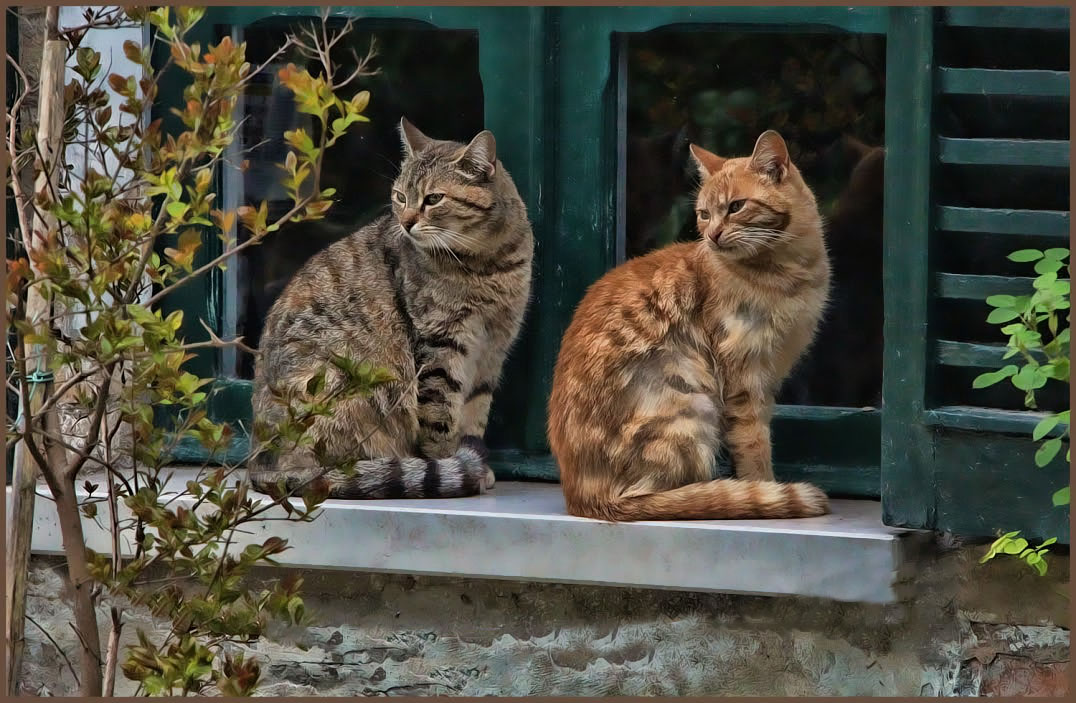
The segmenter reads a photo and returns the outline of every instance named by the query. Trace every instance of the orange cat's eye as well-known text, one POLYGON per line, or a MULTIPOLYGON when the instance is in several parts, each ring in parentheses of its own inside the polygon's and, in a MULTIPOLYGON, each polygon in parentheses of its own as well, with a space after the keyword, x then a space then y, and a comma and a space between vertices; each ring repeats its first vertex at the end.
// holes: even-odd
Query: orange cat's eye
POLYGON ((702 220, 710 220, 710 214, 708 210, 698 210, 697 213, 698 217, 702 220))
POLYGON ((740 211, 745 206, 746 200, 743 199, 734 201, 729 204, 728 209, 729 214, 733 214, 740 211))

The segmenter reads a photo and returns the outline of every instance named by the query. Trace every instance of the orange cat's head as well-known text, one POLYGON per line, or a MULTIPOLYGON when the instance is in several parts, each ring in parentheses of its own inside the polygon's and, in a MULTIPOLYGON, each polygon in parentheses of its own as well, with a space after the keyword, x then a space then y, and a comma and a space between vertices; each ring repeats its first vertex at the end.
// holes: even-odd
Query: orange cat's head
POLYGON ((786 143, 776 131, 768 130, 759 137, 750 157, 722 158, 694 144, 689 146, 702 180, 696 203, 697 228, 703 239, 720 254, 740 259, 817 246, 821 240, 821 221, 813 194, 790 159, 786 143))

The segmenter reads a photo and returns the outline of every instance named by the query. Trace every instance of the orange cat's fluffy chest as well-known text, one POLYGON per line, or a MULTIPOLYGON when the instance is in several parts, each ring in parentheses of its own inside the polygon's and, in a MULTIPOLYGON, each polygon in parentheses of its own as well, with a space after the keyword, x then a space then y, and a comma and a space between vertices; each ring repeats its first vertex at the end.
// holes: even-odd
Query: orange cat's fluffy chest
POLYGON ((782 295, 779 289, 759 286, 753 289, 736 281, 707 305, 707 325, 719 365, 723 367, 726 382, 738 387, 737 378, 746 375, 768 387, 785 376, 809 344, 820 320, 825 301, 825 282, 828 271, 822 270, 816 273, 818 280, 815 285, 805 285, 794 295, 782 295))

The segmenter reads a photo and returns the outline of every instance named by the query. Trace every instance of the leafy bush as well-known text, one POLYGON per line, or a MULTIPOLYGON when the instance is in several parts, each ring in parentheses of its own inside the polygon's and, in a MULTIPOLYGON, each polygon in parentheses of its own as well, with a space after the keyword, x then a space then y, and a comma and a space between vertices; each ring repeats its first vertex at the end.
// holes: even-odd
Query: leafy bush
MULTIPOLYGON (((1004 359, 1018 359, 1019 363, 1010 363, 997 370, 982 374, 973 381, 973 388, 984 388, 1006 380, 1025 393, 1025 407, 1036 409, 1036 392, 1050 382, 1069 384, 1070 364, 1069 358, 1070 342, 1069 315, 1070 306, 1069 251, 1066 247, 1043 250, 1029 249, 1014 252, 1008 258, 1014 262, 1035 263, 1034 294, 1021 296, 1003 295, 990 296, 986 301, 993 308, 986 321, 1004 325, 1000 331, 1009 336, 1004 359)), ((1070 410, 1046 414, 1036 425, 1032 434, 1033 440, 1041 443, 1035 455, 1035 464, 1041 468, 1052 462, 1069 439, 1070 410)), ((982 559, 984 563, 999 554, 1016 555, 1042 575, 1047 571, 1046 548, 1057 540, 1051 537, 1034 549, 1015 531, 1003 535, 993 543, 982 559)), ((1055 507, 1070 505, 1070 486, 1065 486, 1054 492, 1052 502, 1055 507)), ((1066 461, 1070 461, 1070 450, 1066 449, 1066 461)))
MULTIPOLYGON (((111 695, 117 669, 149 694, 203 693, 212 686, 225 695, 252 694, 261 676, 258 663, 234 654, 232 644, 256 641, 273 619, 296 625, 306 618, 298 580, 280 581, 257 593, 243 584, 253 567, 272 563, 289 545, 275 537, 237 549, 235 543, 261 519, 312 521, 325 494, 314 481, 294 505, 289 494, 255 500, 241 474, 246 461, 205 467, 183 487, 169 481, 168 464, 179 441, 195 440, 219 457, 232 444, 234 429, 209 415, 212 381, 186 369, 195 351, 243 344, 219 338, 203 321, 209 339, 191 342, 180 336, 183 312, 162 313, 161 303, 182 286, 227 264, 227 260, 288 222, 318 220, 332 205, 335 192, 319 187, 324 154, 354 122, 364 121, 369 92, 342 98, 338 89, 367 73, 365 60, 350 75, 339 75, 328 53, 350 26, 334 32, 316 26, 288 38, 286 46, 299 47, 314 71, 290 65, 279 73, 279 81, 294 93, 300 110, 314 116, 315 134, 298 129, 283 135, 290 148, 281 169, 292 208, 271 222, 265 205, 222 210, 212 187, 228 164, 226 156, 241 127, 233 113, 246 86, 261 69, 246 62, 245 47, 227 38, 205 48, 184 39, 204 14, 204 8, 88 9, 84 27, 59 32, 53 7, 51 33, 61 36, 77 76, 62 89, 63 129, 45 140, 15 129, 20 107, 35 91, 23 73, 6 136, 21 253, 9 259, 6 294, 10 324, 16 335, 7 386, 20 392, 20 418, 7 424, 6 448, 16 447, 44 480, 58 510, 73 600, 80 667, 68 664, 83 696, 111 695), (143 75, 108 74, 99 52, 79 44, 87 29, 112 27, 148 21, 170 54, 164 67, 154 68, 149 50, 127 41, 122 50, 143 75), (142 116, 156 100, 161 76, 177 70, 185 77, 182 102, 172 111, 182 126, 173 134, 142 116), (143 606, 172 623, 161 638, 138 631, 138 643, 121 655, 119 645, 126 604, 143 606), (110 554, 87 549, 83 519, 95 521, 111 535, 110 554), (94 607, 103 594, 110 596, 112 618, 104 653, 94 607), (210 257, 200 252, 207 237, 220 238, 224 252, 210 257), (249 230, 250 237, 237 245, 235 222, 249 230), (76 419, 72 427, 61 423, 60 410, 76 419)), ((295 400, 287 419, 267 431, 264 442, 312 443, 306 432, 315 417, 331 414, 339 398, 368 392, 390 378, 361 360, 342 359, 335 365, 343 379, 331 389, 311 388, 295 400)), ((251 454, 265 445, 252 440, 251 454)))

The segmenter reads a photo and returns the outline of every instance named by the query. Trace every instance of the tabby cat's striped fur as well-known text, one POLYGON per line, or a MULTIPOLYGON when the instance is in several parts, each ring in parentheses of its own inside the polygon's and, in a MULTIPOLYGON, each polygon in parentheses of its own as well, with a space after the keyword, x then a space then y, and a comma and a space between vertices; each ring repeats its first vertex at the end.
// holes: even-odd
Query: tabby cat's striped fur
POLYGON ((827 496, 810 484, 781 484, 774 482, 769 431, 775 391, 812 338, 826 300, 829 271, 820 217, 813 195, 790 160, 785 143, 775 131, 761 135, 750 158, 723 159, 692 145, 703 181, 696 203, 701 242, 674 245, 632 260, 610 272, 591 287, 580 304, 561 344, 550 402, 549 437, 559 468, 568 510, 574 515, 613 520, 639 520, 803 517, 827 512, 827 496), (710 480, 721 444, 728 448, 738 478, 710 480))
POLYGON ((493 475, 486 464, 483 440, 491 401, 507 353, 518 333, 529 297, 533 240, 524 205, 509 174, 497 159, 493 134, 484 130, 467 145, 427 138, 405 119, 400 126, 405 156, 393 190, 391 213, 313 256, 292 279, 267 316, 256 373, 253 403, 256 423, 271 424, 286 417, 280 395, 303 388, 320 370, 328 371, 328 387, 340 379, 329 359, 334 354, 384 367, 398 380, 378 389, 370 398, 349 398, 337 403, 332 416, 318 419, 309 431, 323 457, 332 457, 330 466, 321 465, 311 448, 266 451, 258 456, 250 473, 254 487, 269 493, 281 480, 290 492, 315 479, 326 479, 330 497, 351 498, 455 497, 475 494, 493 486, 493 475), (335 463, 354 460, 354 471, 339 471, 335 463))

